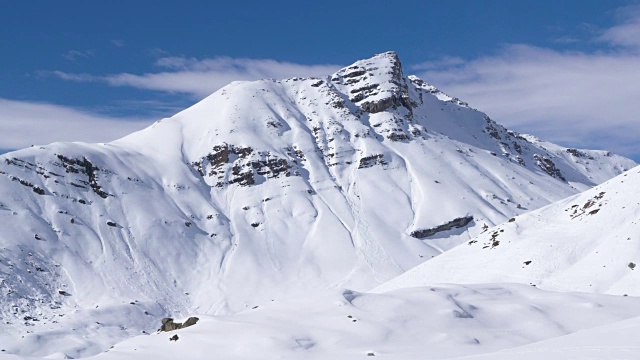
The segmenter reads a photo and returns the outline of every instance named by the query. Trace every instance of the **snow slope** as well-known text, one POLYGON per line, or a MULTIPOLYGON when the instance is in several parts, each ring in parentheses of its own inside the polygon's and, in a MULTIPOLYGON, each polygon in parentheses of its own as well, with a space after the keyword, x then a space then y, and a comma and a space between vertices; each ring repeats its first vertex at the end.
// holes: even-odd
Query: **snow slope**
POLYGON ((592 292, 610 294, 640 296, 640 274, 636 268, 640 261, 640 168, 637 167, 590 190, 535 211, 515 217, 436 258, 431 260, 380 286, 374 291, 385 291, 399 288, 439 283, 467 283, 508 282, 531 284, 547 290, 592 292))
MULTIPOLYGON (((509 131, 484 114, 444 94, 418 78, 404 75, 398 56, 390 51, 358 62, 328 77, 232 83, 191 107, 148 128, 108 144, 62 143, 33 147, 0 156, 0 317, 0 334, 50 331, 105 312, 115 314, 119 340, 140 332, 165 315, 226 314, 239 312, 276 297, 335 287, 367 290, 507 219, 591 187, 636 165, 633 161, 604 151, 568 149, 509 131), (135 315, 123 316, 126 306, 136 306, 135 315)), ((99 330, 77 323, 88 334, 99 330)), ((98 343, 83 355, 105 348, 98 343)))
MULTIPOLYGON (((196 359, 209 358, 232 359, 359 359, 371 354, 387 359, 440 359, 491 352, 524 345, 615 322, 640 314, 640 298, 586 294, 553 293, 522 285, 478 285, 470 286, 448 285, 449 286, 403 289, 383 294, 370 294, 338 289, 316 294, 311 293, 296 297, 278 299, 254 305, 251 309, 231 315, 202 316, 195 326, 170 332, 144 334, 131 338, 92 358, 104 360, 119 359, 196 359), (168 340, 178 334, 178 341, 168 340)), ((61 333, 30 334, 12 344, 6 349, 14 354, 27 353, 34 348, 41 349, 38 355, 45 356, 61 333)), ((79 356, 75 351, 56 352, 52 356, 79 356)), ((87 340, 78 339, 77 345, 87 340)))
POLYGON ((637 335, 640 330, 640 317, 635 317, 626 320, 586 330, 582 330, 570 335, 549 339, 544 341, 493 353, 467 357, 464 359, 473 360, 508 360, 516 358, 522 360, 536 360, 543 357, 549 360, 626 360, 639 358, 640 346, 638 342, 637 335))

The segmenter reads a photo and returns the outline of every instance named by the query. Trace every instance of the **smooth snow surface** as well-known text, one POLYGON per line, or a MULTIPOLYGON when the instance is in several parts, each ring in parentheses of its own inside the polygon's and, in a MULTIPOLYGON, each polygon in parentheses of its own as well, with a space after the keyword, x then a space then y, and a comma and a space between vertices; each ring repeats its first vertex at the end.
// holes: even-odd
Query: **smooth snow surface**
POLYGON ((638 333, 640 329, 640 317, 630 319, 591 329, 580 331, 576 333, 524 346, 482 355, 466 357, 463 359, 474 360, 509 360, 513 359, 526 360, 537 360, 543 358, 549 360, 630 360, 639 358, 640 350, 640 344, 638 340, 638 333))
MULTIPOLYGON (((606 151, 569 149, 505 129, 485 115, 413 76, 405 76, 397 55, 391 51, 356 63, 324 78, 301 78, 232 83, 191 107, 146 129, 107 144, 55 143, 0 155, 0 346, 19 343, 5 352, 37 356, 88 356, 100 353, 115 343, 157 328, 162 316, 236 315, 273 299, 292 299, 345 287, 363 293, 425 262, 431 264, 494 225, 588 189, 636 166, 634 162, 606 151)), ((573 290, 619 293, 633 284, 631 278, 593 283, 593 290, 577 286, 573 290), (611 291, 599 287, 610 283, 611 291)), ((581 273, 566 271, 568 283, 581 273)), ((635 260, 617 257, 610 264, 635 260)), ((207 317, 201 328, 217 322, 207 317)))
MULTIPOLYGON (((164 332, 138 336, 120 343, 103 353, 95 356, 96 360, 153 358, 158 359, 198 359, 209 358, 232 359, 358 359, 371 354, 394 359, 442 359, 496 351, 568 334, 584 329, 612 323, 640 314, 640 298, 587 294, 549 293, 526 285, 483 285, 465 286, 447 286, 404 289, 384 294, 368 294, 339 289, 292 298, 276 299, 232 315, 204 316, 192 327, 171 332, 164 332), (179 335, 177 341, 168 340, 175 334, 179 335)), ((45 333, 39 336, 29 336, 17 342, 9 349, 12 353, 31 347, 50 347, 54 337, 45 333)), ((76 354, 59 352, 57 356, 73 356, 76 354)))

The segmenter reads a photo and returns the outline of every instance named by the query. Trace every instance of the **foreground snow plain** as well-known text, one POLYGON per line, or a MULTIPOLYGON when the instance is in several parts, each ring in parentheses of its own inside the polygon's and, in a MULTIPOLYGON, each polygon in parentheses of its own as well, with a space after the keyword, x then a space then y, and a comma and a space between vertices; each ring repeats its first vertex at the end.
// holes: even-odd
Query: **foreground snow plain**
POLYGON ((586 330, 582 330, 572 334, 535 343, 512 349, 504 350, 493 353, 467 357, 463 358, 470 360, 509 360, 513 359, 526 360, 537 360, 542 358, 550 360, 631 360, 640 358, 640 347, 637 335, 640 330, 640 316, 630 319, 586 330))
MULTIPOLYGON (((531 286, 512 284, 488 284, 484 285, 446 285, 401 289, 382 294, 360 293, 349 290, 336 289, 294 298, 279 298, 232 315, 200 316, 200 321, 192 327, 169 332, 142 334, 118 343, 107 351, 90 358, 109 360, 115 359, 356 359, 371 356, 393 359, 447 359, 508 349, 558 337, 560 342, 543 342, 533 347, 512 350, 501 354, 537 353, 553 352, 559 346, 570 346, 572 338, 564 345, 562 336, 579 331, 609 324, 640 315, 640 298, 595 294, 547 292, 531 286), (180 338, 176 342, 168 339, 175 334, 180 338)), ((42 349, 39 355, 49 358, 74 358, 82 355, 82 342, 115 340, 109 336, 118 336, 117 331, 94 331, 67 328, 67 334, 58 331, 33 334, 8 345, 11 353, 32 353, 34 348, 42 349), (47 353, 62 338, 79 345, 74 351, 47 353)), ((27 357, 7 356, 7 359, 32 359, 27 357)), ((619 327, 613 326, 606 333, 615 333, 619 327)))

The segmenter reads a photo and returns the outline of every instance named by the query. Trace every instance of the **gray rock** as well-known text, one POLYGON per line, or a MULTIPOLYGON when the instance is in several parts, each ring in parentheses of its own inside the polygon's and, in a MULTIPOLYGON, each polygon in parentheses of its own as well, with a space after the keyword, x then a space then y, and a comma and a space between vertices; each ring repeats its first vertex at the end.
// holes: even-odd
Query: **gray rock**
POLYGON ((199 318, 195 317, 190 317, 183 323, 177 323, 171 318, 163 318, 161 322, 162 322, 161 328, 158 330, 161 331, 166 332, 180 329, 188 327, 194 325, 198 322, 199 318))
POLYGON ((179 323, 174 323, 173 319, 171 318, 164 318, 162 321, 162 325, 160 329, 160 331, 164 331, 164 332, 176 330, 181 328, 183 324, 179 323))
POLYGON ((445 231, 452 230, 450 229, 465 227, 474 220, 473 216, 467 216, 465 217, 457 218, 445 224, 429 229, 423 229, 414 231, 410 234, 412 237, 420 239, 432 236, 440 232, 445 231))
POLYGON ((196 324, 199 320, 199 318, 195 317, 189 317, 182 325, 182 327, 188 327, 196 324))

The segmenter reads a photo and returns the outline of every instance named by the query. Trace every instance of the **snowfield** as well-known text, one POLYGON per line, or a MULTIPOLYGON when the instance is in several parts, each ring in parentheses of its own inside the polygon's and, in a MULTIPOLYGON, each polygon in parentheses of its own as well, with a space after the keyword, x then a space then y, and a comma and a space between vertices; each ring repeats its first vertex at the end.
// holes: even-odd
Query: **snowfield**
MULTIPOLYGON (((358 358, 366 355, 393 358, 452 358, 526 346, 531 343, 640 316, 640 305, 638 296, 638 185, 640 181, 633 161, 603 150, 570 149, 509 130, 460 100, 447 95, 415 76, 405 76, 397 54, 388 52, 358 62, 326 77, 231 83, 190 108, 121 139, 106 144, 56 143, 0 155, 0 354, 0 358, 48 357, 153 358, 358 358), (170 333, 155 333, 164 317, 182 318, 199 316, 197 325, 175 331, 180 340, 169 342, 170 333)), ((603 330, 615 334, 617 326, 603 330)))
POLYGON ((585 192, 512 219, 489 230, 454 249, 425 263, 378 287, 374 292, 382 292, 405 287, 421 286, 439 283, 478 283, 505 282, 531 284, 546 290, 591 292, 608 294, 640 296, 640 272, 636 267, 640 262, 640 196, 638 192, 640 181, 640 168, 635 168, 585 192))
POLYGON ((465 357, 470 360, 504 360, 513 359, 532 360, 539 359, 543 355, 545 359, 554 360, 573 360, 596 359, 609 360, 625 360, 638 358, 640 350, 637 339, 637 334, 640 329, 640 317, 630 319, 591 329, 579 331, 569 335, 551 339, 512 349, 504 350, 484 355, 465 357))
MULTIPOLYGON (((640 298, 589 294, 555 293, 547 292, 525 285, 491 285, 466 286, 454 285, 403 289, 383 294, 370 294, 338 289, 292 298, 276 299, 232 315, 204 316, 192 327, 174 331, 140 335, 119 343, 94 359, 136 359, 143 358, 166 359, 201 359, 205 358, 240 359, 355 359, 371 355, 394 359, 443 359, 497 351, 548 339, 607 324, 640 315, 640 298), (179 335, 177 341, 168 340, 175 334, 179 335)), ((62 334, 45 332, 39 335, 29 335, 14 344, 8 351, 19 354, 22 349, 51 348, 62 334)), ((78 344, 87 341, 67 330, 78 344)), ((65 352, 53 356, 78 356, 82 353, 65 352)), ((107 337, 107 333, 94 333, 92 337, 107 337)))

